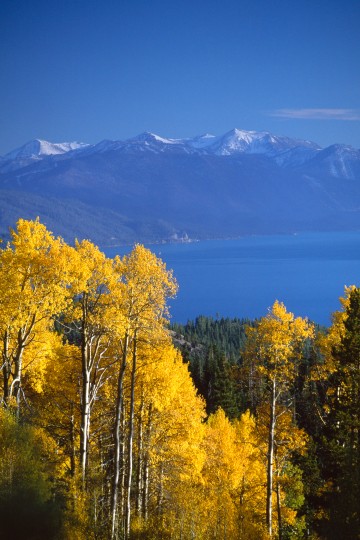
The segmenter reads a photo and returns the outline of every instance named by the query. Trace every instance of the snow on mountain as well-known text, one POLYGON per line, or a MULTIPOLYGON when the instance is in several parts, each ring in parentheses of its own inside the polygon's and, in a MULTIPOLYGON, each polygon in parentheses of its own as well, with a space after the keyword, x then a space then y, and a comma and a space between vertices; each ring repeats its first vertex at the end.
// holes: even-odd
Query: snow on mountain
POLYGON ((236 128, 225 134, 218 142, 218 147, 215 152, 216 154, 221 155, 230 155, 234 153, 243 152, 247 152, 251 149, 255 142, 264 137, 265 132, 246 131, 240 130, 236 128))
POLYGON ((271 157, 278 157, 283 153, 296 148, 304 148, 313 150, 321 148, 312 142, 275 136, 268 132, 245 131, 237 129, 233 129, 217 140, 208 150, 218 155, 231 155, 239 153, 254 154, 262 154, 271 157))
POLYGON ((164 144, 181 144, 182 140, 180 139, 175 139, 165 138, 153 133, 149 132, 144 132, 139 135, 128 140, 128 142, 138 143, 139 142, 148 145, 159 143, 164 144))
POLYGON ((73 142, 53 143, 39 139, 35 139, 16 149, 5 155, 4 158, 8 160, 19 159, 34 159, 52 155, 60 155, 74 150, 83 149, 89 146, 88 144, 77 142, 73 142))
POLYGON ((124 144, 123 141, 116 141, 105 139, 94 145, 87 145, 81 152, 82 155, 86 155, 98 153, 105 153, 111 151, 115 151, 123 147, 124 144))
POLYGON ((184 143, 192 147, 192 148, 199 149, 207 148, 211 146, 219 140, 219 137, 207 133, 200 136, 195 136, 197 137, 187 139, 183 139, 184 143))
POLYGON ((192 153, 193 151, 186 143, 186 139, 165 138, 150 132, 145 132, 137 136, 124 141, 122 149, 122 152, 128 152, 132 153, 137 152, 166 153, 192 153))
POLYGON ((304 164, 309 161, 314 157, 323 149, 317 145, 313 144, 308 146, 296 146, 288 149, 273 156, 277 164, 281 167, 298 167, 304 164))
POLYGON ((299 167, 313 161, 315 169, 319 160, 325 164, 329 173, 336 177, 340 175, 351 178, 355 175, 348 160, 358 162, 360 151, 341 145, 334 145, 325 150, 314 142, 277 136, 265 131, 246 131, 235 128, 221 136, 217 136, 207 133, 199 136, 186 138, 166 138, 150 132, 145 132, 127 140, 121 141, 104 140, 94 145, 76 142, 53 143, 38 139, 32 141, 9 153, 0 160, 0 166, 3 171, 17 169, 34 162, 51 156, 55 159, 70 159, 75 151, 77 155, 85 155, 110 152, 119 152, 125 154, 144 153, 165 154, 193 154, 225 156, 233 156, 239 154, 256 154, 265 156, 275 161, 278 166, 288 168, 299 167))
POLYGON ((79 143, 52 143, 38 140, 27 144, 0 159, 0 232, 15 224, 19 217, 40 217, 56 234, 67 235, 67 239, 86 237, 104 245, 112 244, 115 236, 117 243, 154 242, 183 237, 185 230, 191 238, 228 238, 246 234, 263 234, 318 230, 358 230, 360 222, 360 150, 342 145, 334 145, 324 149, 312 142, 276 136, 270 133, 235 129, 220 136, 206 134, 191 138, 167 138, 147 132, 125 141, 104 140, 94 145, 79 143))
POLYGON ((312 157, 312 151, 321 150, 319 146, 308 141, 302 141, 285 137, 279 137, 267 132, 246 131, 238 129, 234 129, 221 136, 216 136, 208 133, 191 138, 166 138, 150 132, 146 132, 124 141, 118 141, 104 140, 94 145, 76 142, 53 143, 38 139, 32 141, 9 153, 4 156, 4 161, 23 160, 35 160, 50 156, 60 156, 75 150, 87 153, 103 152, 118 150, 124 152, 146 152, 161 153, 165 152, 178 153, 204 153, 227 156, 240 153, 255 154, 262 154, 272 157, 276 157, 278 164, 284 164, 291 159, 291 154, 285 154, 282 159, 281 155, 293 149, 301 149, 297 152, 304 158, 309 154, 300 150, 305 149, 311 151, 308 157, 312 157))
POLYGON ((322 150, 309 162, 309 166, 316 172, 321 170, 326 172, 333 177, 338 178, 354 179, 358 177, 360 172, 360 150, 357 150, 350 146, 336 144, 328 147, 322 150))
MULTIPOLYGON (((277 157, 281 154, 295 148, 305 149, 309 151, 309 157, 312 157, 313 151, 321 149, 315 143, 283 137, 279 137, 267 132, 246 131, 244 130, 234 129, 221 136, 216 136, 208 133, 191 138, 165 138, 153 133, 146 132, 123 142, 122 151, 139 151, 144 152, 149 151, 155 153, 171 152, 188 153, 206 153, 212 155, 232 155, 241 153, 252 154, 262 154, 271 157, 277 157)), ((301 158, 305 158, 307 154, 303 153, 301 158)))

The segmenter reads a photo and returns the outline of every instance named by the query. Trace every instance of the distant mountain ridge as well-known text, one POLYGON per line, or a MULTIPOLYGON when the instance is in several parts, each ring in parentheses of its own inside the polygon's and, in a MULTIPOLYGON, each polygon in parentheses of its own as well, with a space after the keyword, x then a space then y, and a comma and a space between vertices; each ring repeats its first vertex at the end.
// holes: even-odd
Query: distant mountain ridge
POLYGON ((44 156, 64 154, 70 151, 82 149, 89 146, 88 144, 76 142, 52 143, 44 140, 36 139, 31 141, 7 154, 4 158, 9 160, 25 158, 40 158, 44 156))
POLYGON ((32 141, 2 157, 0 161, 0 231, 5 236, 8 225, 13 226, 19 217, 32 218, 38 216, 55 232, 70 241, 77 237, 87 237, 103 245, 141 241, 149 242, 236 236, 244 234, 262 234, 296 232, 304 230, 360 230, 360 151, 348 146, 335 144, 324 149, 314 142, 277 136, 270 133, 234 129, 221 136, 206 134, 192 138, 166 138, 147 132, 124 141, 105 140, 93 145, 79 142, 52 143, 41 140, 32 141))
POLYGON ((301 140, 275 136, 268 132, 244 131, 236 128, 221 136, 206 134, 192 138, 165 138, 150 132, 145 132, 135 137, 122 141, 105 140, 93 145, 80 142, 73 142, 53 143, 38 139, 33 140, 3 156, 4 161, 24 158, 37 159, 48 156, 63 155, 71 151, 77 151, 77 153, 90 153, 117 149, 124 151, 151 151, 157 153, 165 152, 192 153, 197 153, 213 155, 230 155, 238 153, 263 154, 270 156, 276 156, 295 148, 301 148, 314 151, 321 150, 320 146, 310 141, 301 140))

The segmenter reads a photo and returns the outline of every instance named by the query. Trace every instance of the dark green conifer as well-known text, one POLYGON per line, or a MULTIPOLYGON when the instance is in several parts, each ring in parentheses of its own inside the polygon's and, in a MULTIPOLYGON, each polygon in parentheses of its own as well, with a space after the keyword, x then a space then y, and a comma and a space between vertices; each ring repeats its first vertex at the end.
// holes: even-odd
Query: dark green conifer
POLYGON ((344 333, 340 344, 333 352, 335 358, 338 362, 338 367, 331 381, 334 388, 334 398, 331 409, 330 418, 331 438, 329 442, 330 472, 333 477, 333 487, 330 499, 330 525, 328 533, 329 538, 334 538, 360 539, 360 533, 360 289, 356 288, 351 292, 347 312, 347 317, 344 323, 344 333))

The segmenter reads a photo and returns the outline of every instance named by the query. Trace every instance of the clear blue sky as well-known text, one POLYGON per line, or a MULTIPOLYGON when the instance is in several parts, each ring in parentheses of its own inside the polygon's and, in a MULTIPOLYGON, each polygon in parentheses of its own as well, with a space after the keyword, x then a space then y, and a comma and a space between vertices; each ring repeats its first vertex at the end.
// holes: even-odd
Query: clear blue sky
POLYGON ((360 147, 360 0, 355 0, 93 0, 0 0, 0 151, 1 155, 36 137, 56 142, 76 140, 95 144, 103 139, 126 139, 147 130, 168 137, 193 136, 207 132, 219 135, 235 127, 248 130, 267 130, 276 134, 313 140, 324 146, 337 142, 360 147))

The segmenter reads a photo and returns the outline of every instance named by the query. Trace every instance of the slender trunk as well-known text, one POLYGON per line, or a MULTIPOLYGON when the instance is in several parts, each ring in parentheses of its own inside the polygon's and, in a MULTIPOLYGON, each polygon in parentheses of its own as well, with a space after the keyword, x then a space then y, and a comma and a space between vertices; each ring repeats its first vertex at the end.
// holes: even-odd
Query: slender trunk
POLYGON ((136 493, 136 513, 140 518, 142 514, 142 501, 143 479, 143 419, 144 401, 142 396, 139 413, 138 432, 138 455, 137 470, 136 493))
POLYGON ((72 403, 71 406, 70 428, 70 444, 71 446, 70 451, 71 477, 75 479, 76 469, 76 458, 75 437, 75 430, 74 409, 74 403, 72 403))
POLYGON ((117 392, 115 415, 115 422, 113 434, 114 440, 114 465, 111 500, 111 539, 116 538, 117 530, 117 508, 121 460, 121 447, 122 443, 121 430, 123 407, 123 384, 125 372, 127 364, 127 359, 129 339, 128 333, 125 333, 124 344, 120 368, 118 377, 117 392))
POLYGON ((148 510, 149 488, 149 460, 148 453, 145 457, 143 465, 143 481, 142 504, 142 514, 145 522, 146 521, 148 520, 148 510))
POLYGON ((36 319, 36 314, 34 313, 29 319, 27 323, 22 327, 18 329, 17 336, 16 352, 13 357, 14 361, 14 368, 13 379, 11 384, 9 397, 14 396, 16 401, 17 407, 17 415, 19 418, 20 410, 21 386, 21 382, 23 363, 23 355, 25 346, 29 343, 30 335, 35 323, 36 319))
POLYGON ((90 420, 90 387, 91 381, 89 368, 91 351, 89 351, 88 340, 88 334, 86 326, 87 310, 86 305, 83 305, 83 317, 81 341, 82 374, 81 405, 80 437, 80 467, 82 478, 82 488, 85 489, 86 478, 88 458, 88 443, 90 420))
POLYGON ((13 396, 15 398, 17 406, 17 413, 19 413, 20 405, 20 401, 21 393, 20 395, 21 383, 22 369, 23 357, 24 343, 23 330, 19 328, 17 339, 17 344, 16 353, 14 359, 14 370, 13 379, 11 384, 9 397, 13 396))
POLYGON ((157 502, 157 512, 160 517, 162 515, 163 497, 163 463, 160 464, 159 479, 158 499, 157 502))
POLYGON ((280 485, 278 481, 276 487, 277 502, 277 506, 278 526, 278 540, 282 540, 282 521, 281 508, 281 504, 280 485))
POLYGON ((126 409, 124 400, 123 399, 122 414, 122 422, 120 430, 121 435, 120 440, 120 471, 119 494, 118 499, 120 499, 118 505, 122 521, 122 530, 125 530, 124 515, 125 517, 125 498, 126 468, 125 464, 126 448, 126 409))
POLYGON ((7 406, 10 394, 9 393, 9 385, 10 373, 10 369, 8 361, 4 361, 2 369, 3 375, 3 401, 5 405, 6 406, 7 406))
POLYGON ((272 538, 272 502, 273 480, 273 471, 274 449, 275 426, 276 418, 276 382, 275 377, 272 381, 271 391, 270 414, 269 432, 268 441, 267 466, 267 486, 266 509, 266 523, 268 531, 269 537, 272 538))
POLYGON ((7 329, 4 334, 3 341, 2 361, 3 383, 3 398, 5 406, 6 406, 8 402, 10 389, 9 388, 9 383, 11 371, 10 364, 9 353, 8 348, 9 350, 9 337, 7 329))
POLYGON ((137 346, 136 331, 135 334, 133 344, 132 366, 131 381, 130 406, 129 419, 128 447, 127 450, 128 453, 127 468, 128 466, 125 490, 126 488, 126 506, 125 510, 126 522, 126 538, 130 538, 131 518, 131 488, 133 465, 133 445, 134 423, 135 386, 137 357, 137 346))
POLYGON ((146 450, 143 462, 143 482, 142 505, 142 514, 146 522, 148 518, 148 511, 149 489, 149 474, 150 464, 149 451, 151 434, 152 416, 152 405, 150 402, 148 414, 148 419, 145 438, 146 450))
POLYGON ((83 489, 85 489, 86 475, 87 471, 88 453, 88 443, 90 423, 90 375, 89 371, 84 364, 82 374, 82 392, 81 415, 80 438, 80 465, 82 477, 82 481, 83 489))

